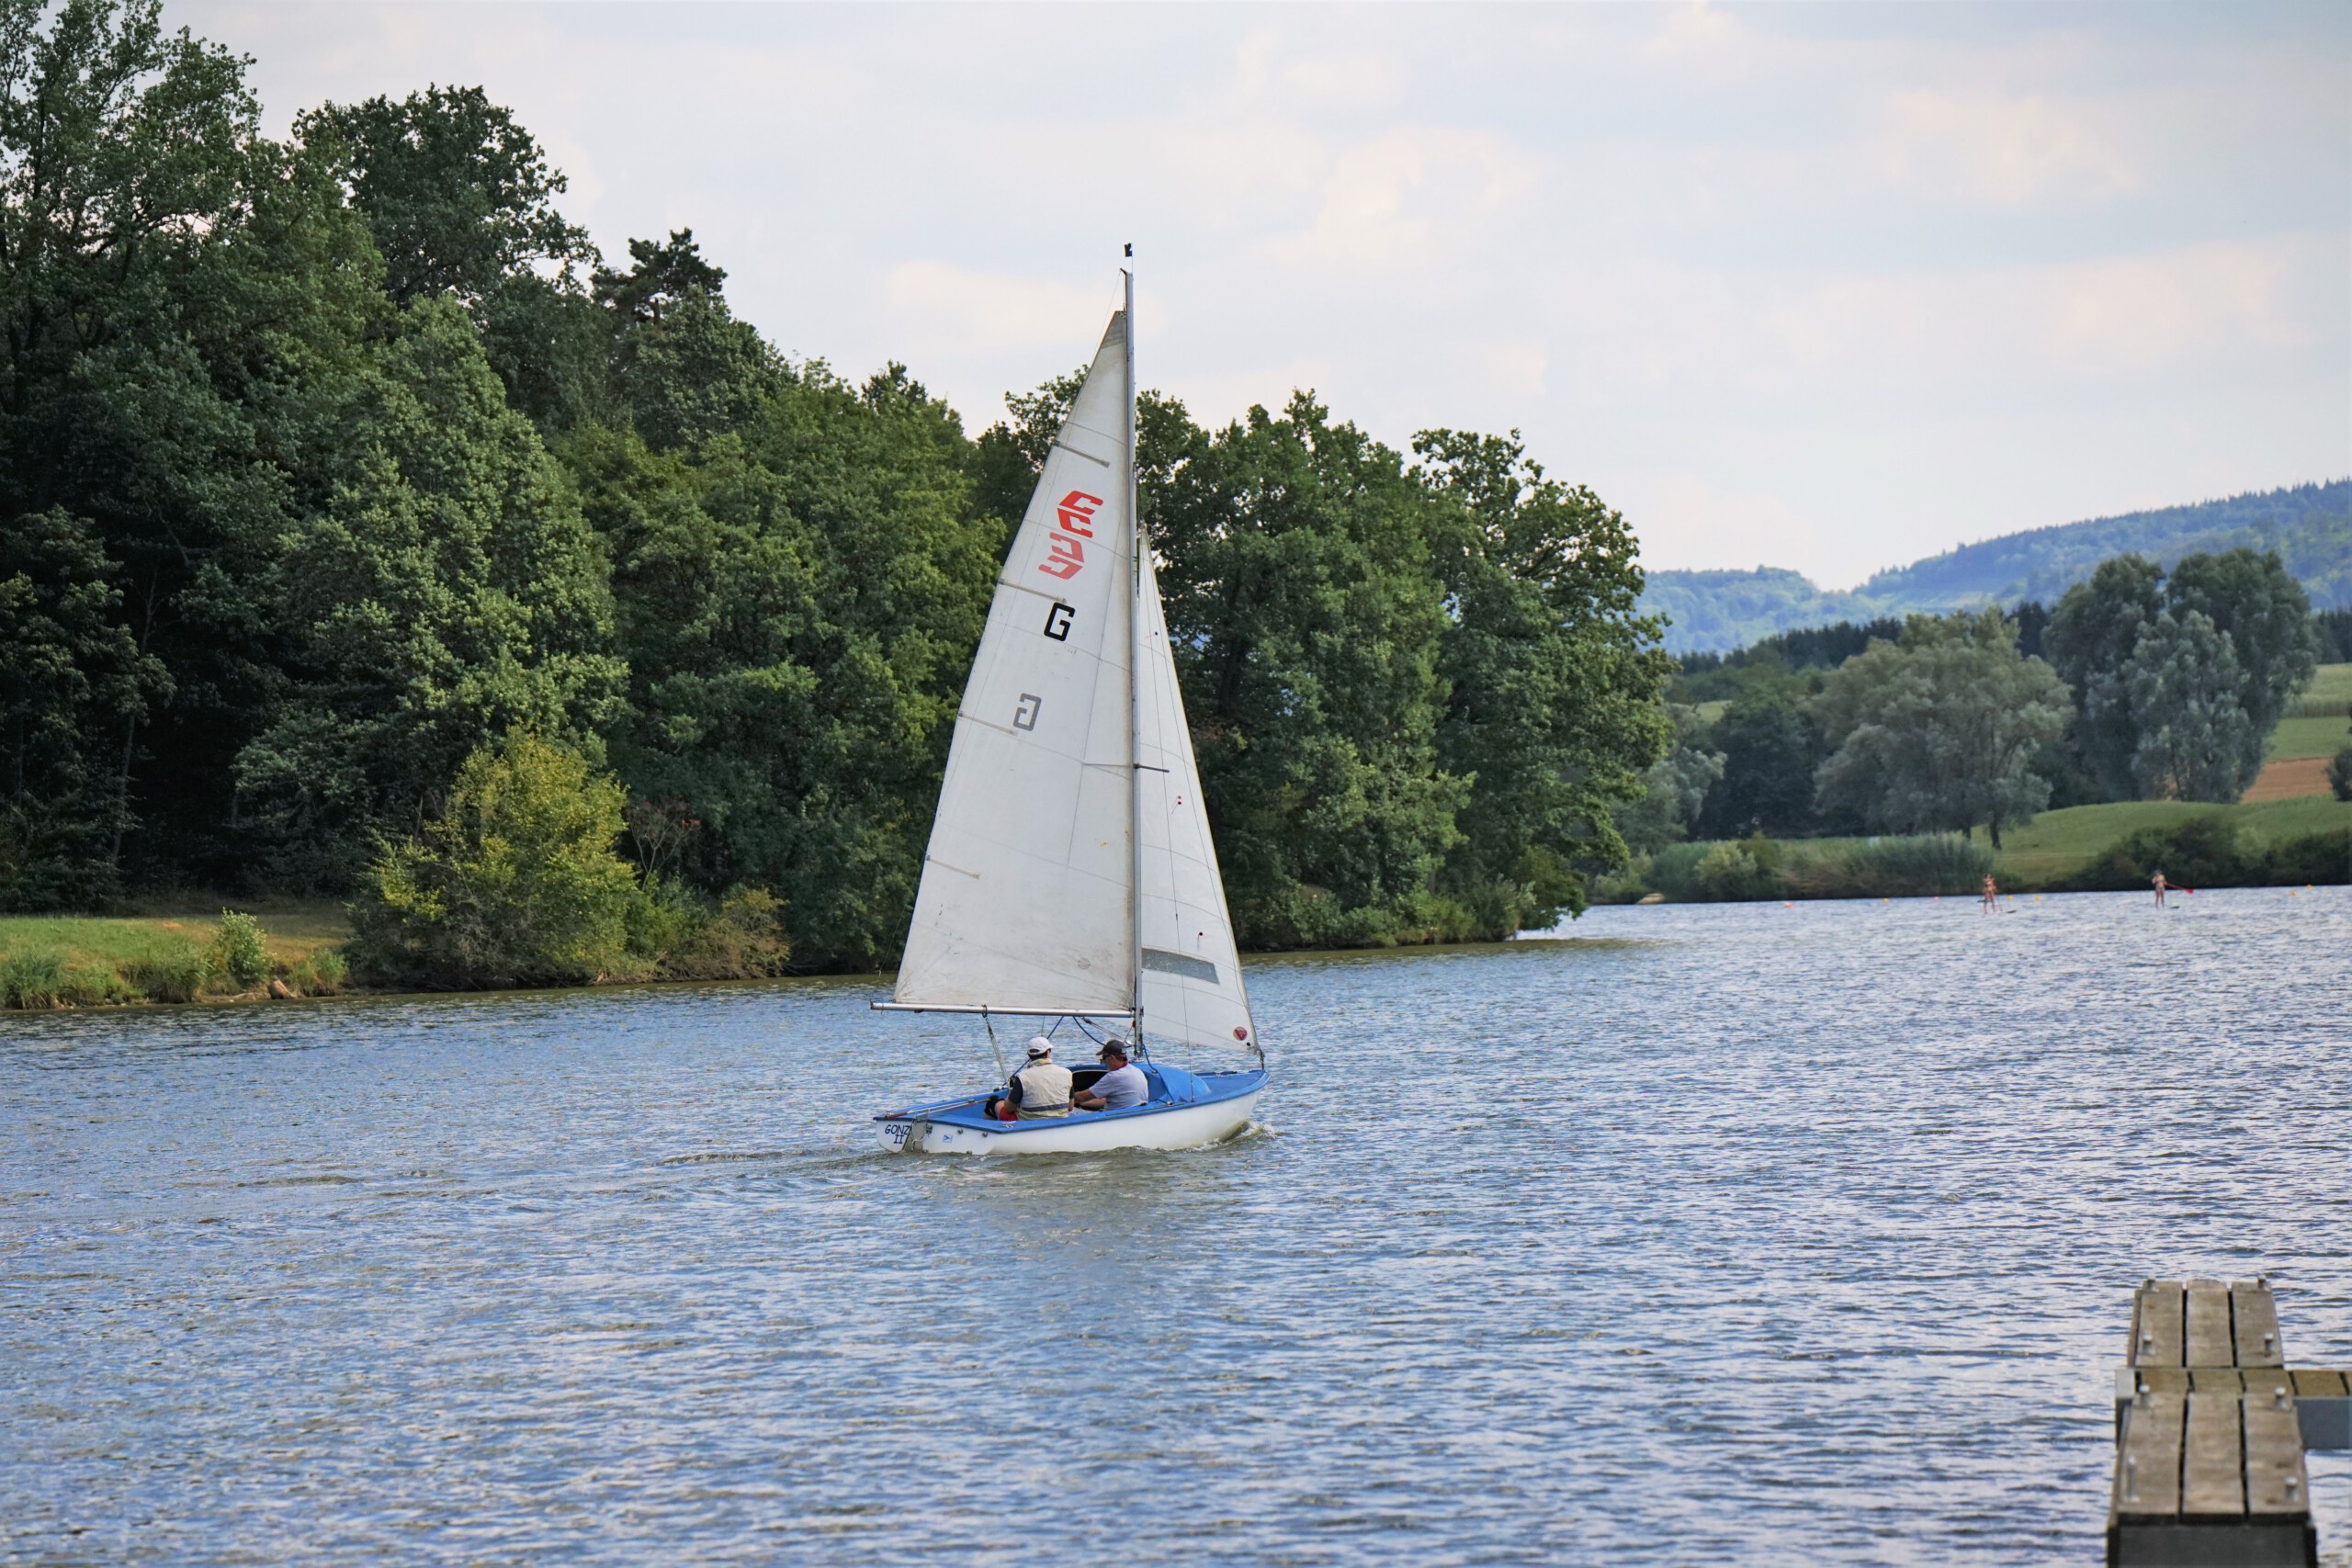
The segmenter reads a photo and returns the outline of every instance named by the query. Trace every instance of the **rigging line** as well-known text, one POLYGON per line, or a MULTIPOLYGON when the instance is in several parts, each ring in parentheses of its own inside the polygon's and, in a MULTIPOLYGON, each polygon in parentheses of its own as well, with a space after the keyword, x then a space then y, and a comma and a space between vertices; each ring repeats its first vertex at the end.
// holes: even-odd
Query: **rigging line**
POLYGON ((992 1021, 984 1008, 981 1015, 992 1054, 995 1059, 1000 1081, 1006 1081, 1009 1077, 1000 1043, 994 1032, 992 1021))

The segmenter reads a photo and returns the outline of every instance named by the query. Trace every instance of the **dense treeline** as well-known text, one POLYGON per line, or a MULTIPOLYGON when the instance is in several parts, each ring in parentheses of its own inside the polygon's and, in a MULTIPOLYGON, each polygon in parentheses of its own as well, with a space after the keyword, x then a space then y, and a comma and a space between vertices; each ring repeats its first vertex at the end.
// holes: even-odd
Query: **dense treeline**
MULTIPOLYGON (((589 974, 638 954, 690 903, 713 930, 809 968, 888 963, 904 930, 954 714, 1004 547, 1068 383, 1011 400, 1014 417, 976 437, 900 366, 859 382, 781 355, 727 304, 725 273, 681 230, 610 266, 558 208, 565 186, 523 126, 472 88, 308 111, 283 142, 264 136, 241 61, 120 0, 0 2, 0 908, 99 907, 141 886, 355 893, 379 925, 394 908, 441 911, 377 944, 416 976, 589 974), (526 812, 599 898, 619 888, 598 855, 625 852, 635 901, 550 939, 554 967, 481 953, 514 919, 451 877, 518 874, 483 823, 501 801, 526 812), (557 811, 562 778, 593 807, 557 811)), ((1580 905, 1585 876, 1624 857, 1613 819, 1668 743, 1656 626, 1641 617, 1633 536, 1595 496, 1546 478, 1512 440, 1436 431, 1400 454, 1301 397, 1214 430, 1162 397, 1144 408, 1143 484, 1212 810, 1245 941, 1258 945, 1501 932, 1580 905)))
POLYGON ((1733 652, 1683 655, 1672 693, 1678 727, 1675 748, 1651 773, 1645 801, 1627 817, 1630 838, 1652 852, 1679 839, 1988 829, 1992 842, 2046 807, 2144 798, 2234 802, 2260 771, 2266 741, 2336 637, 2343 612, 2312 613, 2305 592, 2275 553, 2241 548, 2182 557, 2168 572, 2143 555, 2108 559, 2051 606, 2030 601, 2010 611, 1839 624, 1779 634, 1733 652), (1723 704, 1713 722, 1700 722, 1696 704, 1723 704))

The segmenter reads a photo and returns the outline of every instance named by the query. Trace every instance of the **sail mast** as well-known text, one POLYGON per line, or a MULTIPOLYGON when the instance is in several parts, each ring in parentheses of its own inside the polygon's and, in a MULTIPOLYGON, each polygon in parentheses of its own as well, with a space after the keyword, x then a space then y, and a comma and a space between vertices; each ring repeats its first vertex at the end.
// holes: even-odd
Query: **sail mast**
MULTIPOLYGON (((1143 997, 1143 827, 1141 762, 1141 724, 1139 672, 1143 655, 1141 599, 1145 539, 1137 501, 1135 344, 1135 286, 1133 269, 1123 268, 1126 487, 1133 550, 1129 628, 1131 648, 1127 671, 1129 704, 1128 741, 1131 849, 1129 887, 1131 938, 1130 970, 1133 985, 1134 1013, 1131 1027, 1131 1044, 1137 1053, 1145 1050, 1143 997)), ((1132 243, 1125 249, 1132 256, 1132 243)))

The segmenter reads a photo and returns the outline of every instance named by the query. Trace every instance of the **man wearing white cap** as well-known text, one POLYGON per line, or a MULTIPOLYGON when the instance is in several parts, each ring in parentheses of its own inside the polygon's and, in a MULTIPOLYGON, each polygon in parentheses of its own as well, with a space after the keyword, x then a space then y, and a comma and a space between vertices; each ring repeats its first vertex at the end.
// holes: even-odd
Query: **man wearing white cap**
POLYGON ((1072 1073, 1053 1061, 1051 1041, 1041 1034, 1030 1040, 1025 1066, 1013 1074, 1003 1096, 992 1098, 985 1111, 1002 1119, 1023 1120, 1067 1117, 1069 1113, 1072 1073))

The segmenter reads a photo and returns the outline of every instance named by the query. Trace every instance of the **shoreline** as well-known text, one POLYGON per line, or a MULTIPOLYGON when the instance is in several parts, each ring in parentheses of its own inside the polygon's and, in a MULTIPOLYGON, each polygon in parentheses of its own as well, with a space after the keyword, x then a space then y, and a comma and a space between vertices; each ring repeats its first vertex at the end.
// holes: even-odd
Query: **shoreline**
MULTIPOLYGON (((266 985, 232 991, 208 991, 181 1001, 140 996, 96 1002, 59 1001, 45 1007, 0 1006, 0 1014, 128 1012, 146 1010, 236 1008, 292 1003, 376 1002, 428 998, 574 995, 581 993, 720 987, 838 985, 888 986, 895 971, 857 971, 795 975, 678 978, 630 978, 578 984, 399 990, 343 983, 318 993, 275 995, 266 985)), ((1620 940, 1620 936, 1581 938, 1572 920, 1546 930, 1520 931, 1500 939, 1246 951, 1242 958, 1253 967, 1299 962, 1364 961, 1513 946, 1620 940)), ((1935 894, 1803 896, 1723 899, 1593 902, 1589 909, 1858 903, 1977 902, 1976 891, 1935 894)), ((2043 888, 2003 887, 2002 898, 2147 897, 2146 888, 2043 888)), ((2210 892, 2278 892, 2291 896, 2352 885, 2349 875, 2334 883, 2276 883, 2206 889, 2210 892)), ((101 917, 107 924, 185 928, 188 921, 148 917, 101 917)), ((0 917, 0 938, 26 918, 0 917)))

